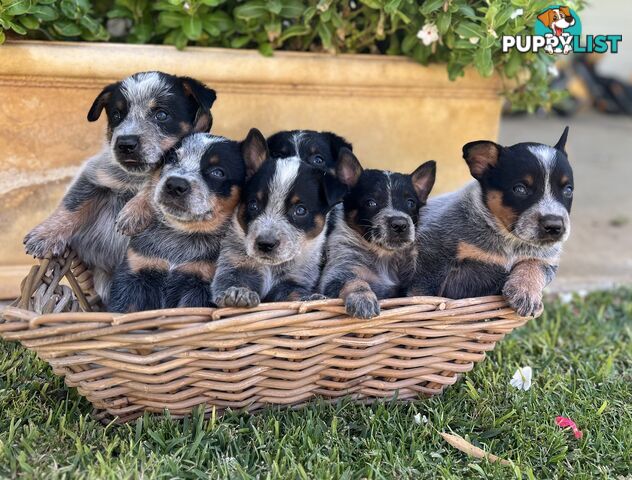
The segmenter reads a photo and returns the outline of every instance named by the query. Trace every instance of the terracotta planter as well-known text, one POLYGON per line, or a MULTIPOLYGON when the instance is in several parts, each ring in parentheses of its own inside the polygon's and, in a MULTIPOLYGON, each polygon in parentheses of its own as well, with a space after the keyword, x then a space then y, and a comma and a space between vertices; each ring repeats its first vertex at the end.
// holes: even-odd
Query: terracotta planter
POLYGON ((435 194, 457 188, 469 178, 460 154, 461 146, 469 140, 497 137, 501 104, 498 79, 482 79, 473 71, 457 82, 449 82, 444 66, 422 67, 404 58, 366 55, 331 55, 303 53, 278 53, 272 58, 265 58, 255 51, 196 48, 178 51, 171 47, 109 44, 14 42, 0 48, 0 299, 17 295, 20 280, 32 260, 22 252, 22 236, 53 209, 80 162, 100 149, 105 128, 105 118, 95 123, 86 122, 86 114, 95 96, 104 85, 138 71, 158 69, 172 73, 192 75, 218 90, 218 100, 213 108, 214 122, 213 133, 241 139, 254 125, 267 134, 283 129, 304 128, 335 131, 350 140, 364 166, 411 172, 422 160, 435 159, 439 164, 435 194))

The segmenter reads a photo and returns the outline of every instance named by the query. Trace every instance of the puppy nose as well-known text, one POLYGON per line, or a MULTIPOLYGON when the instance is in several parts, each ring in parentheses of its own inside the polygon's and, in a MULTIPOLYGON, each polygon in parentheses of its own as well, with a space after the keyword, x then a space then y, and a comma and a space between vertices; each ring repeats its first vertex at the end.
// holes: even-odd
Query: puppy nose
POLYGON ((565 232, 565 227, 563 218, 561 216, 553 215, 546 215, 540 218, 540 225, 541 233, 545 236, 554 239, 560 238, 565 232))
POLYGON ((256 240, 256 244, 259 251, 263 253, 271 253, 280 243, 278 239, 266 236, 259 236, 256 240))
POLYGON ((124 154, 131 154, 135 152, 138 147, 139 143, 139 137, 135 135, 127 135, 123 136, 119 136, 116 141, 116 149, 120 152, 124 154))
POLYGON ((184 179, 177 177, 171 177, 166 180, 165 187, 168 194, 179 197, 187 193, 190 189, 190 185, 188 181, 184 179))
POLYGON ((390 228, 397 233, 403 233, 407 231, 409 227, 409 223, 407 218, 403 217, 390 217, 389 222, 390 228))

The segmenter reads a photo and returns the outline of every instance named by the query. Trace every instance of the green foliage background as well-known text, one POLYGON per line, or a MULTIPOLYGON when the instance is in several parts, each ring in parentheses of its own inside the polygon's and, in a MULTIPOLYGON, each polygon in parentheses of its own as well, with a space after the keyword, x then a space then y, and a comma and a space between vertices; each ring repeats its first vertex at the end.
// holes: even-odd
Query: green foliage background
MULTIPOLYGON (((181 49, 189 45, 235 48, 256 48, 264 55, 272 55, 274 50, 321 51, 336 53, 367 53, 409 56, 422 64, 444 63, 451 80, 461 76, 466 68, 473 65, 484 78, 498 73, 509 82, 506 94, 516 108, 532 110, 540 106, 549 107, 559 99, 559 92, 550 92, 548 68, 555 58, 546 54, 501 53, 500 38, 504 35, 531 35, 538 13, 551 4, 551 0, 427 0, 422 2, 409 0, 248 0, 73 0, 0 0, 0 43, 4 42, 7 33, 32 38, 172 44, 181 49), (416 37, 419 30, 427 23, 436 25, 440 40, 427 46, 416 37)), ((577 11, 584 6, 584 0, 566 2, 577 11)))

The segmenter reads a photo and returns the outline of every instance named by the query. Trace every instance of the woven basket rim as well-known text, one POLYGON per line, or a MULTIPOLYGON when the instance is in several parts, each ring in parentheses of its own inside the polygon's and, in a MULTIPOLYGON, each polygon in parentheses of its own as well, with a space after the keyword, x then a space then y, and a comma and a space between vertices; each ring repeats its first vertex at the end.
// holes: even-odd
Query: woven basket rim
POLYGON ((167 408, 175 418, 188 415, 193 407, 204 404, 207 414, 229 408, 253 412, 271 404, 292 408, 305 405, 311 398, 322 397, 327 403, 345 397, 367 404, 380 399, 410 400, 423 396, 440 394, 461 375, 469 371, 509 333, 531 319, 519 316, 500 295, 460 299, 426 296, 382 299, 380 315, 368 320, 348 316, 342 299, 263 303, 254 308, 181 308, 153 310, 122 314, 98 310, 102 305, 92 285, 92 275, 75 253, 68 250, 62 258, 45 257, 22 282, 22 296, 1 313, 0 337, 19 342, 53 366, 53 372, 64 377, 67 386, 74 387, 94 405, 102 422, 117 416, 119 423, 135 419, 146 412, 161 413, 167 408))

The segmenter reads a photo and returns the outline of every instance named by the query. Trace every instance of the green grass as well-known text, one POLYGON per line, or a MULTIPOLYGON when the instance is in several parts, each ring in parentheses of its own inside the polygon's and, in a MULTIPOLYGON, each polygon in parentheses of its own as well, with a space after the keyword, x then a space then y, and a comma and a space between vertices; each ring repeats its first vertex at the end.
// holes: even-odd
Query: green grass
POLYGON ((331 406, 316 403, 301 411, 268 410, 258 415, 229 414, 220 419, 205 419, 199 414, 183 421, 146 417, 126 426, 103 426, 90 419, 90 405, 51 373, 46 364, 14 343, 0 342, 0 477, 49 478, 261 478, 572 478, 628 478, 632 471, 632 289, 575 298, 569 305, 550 301, 545 314, 502 341, 489 358, 442 396, 409 404, 383 403, 366 407, 345 402, 331 406), (467 456, 443 442, 440 431, 455 432, 488 451, 514 462, 513 466, 503 466, 467 456), (534 370, 534 386, 526 393, 508 385, 517 366, 531 365, 534 370), (580 441, 553 423, 557 414, 573 418, 585 435, 580 441), (416 412, 428 416, 428 424, 415 424, 416 412))

